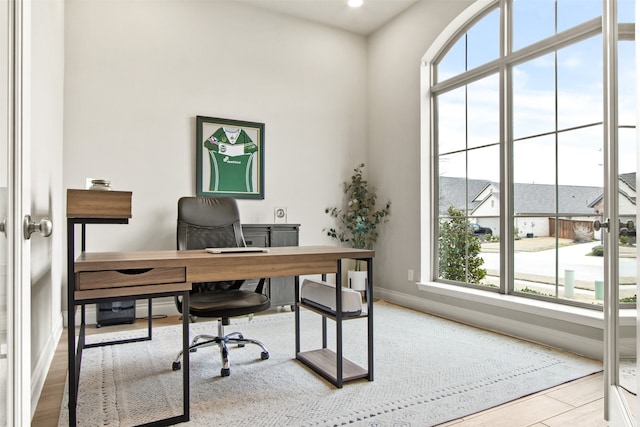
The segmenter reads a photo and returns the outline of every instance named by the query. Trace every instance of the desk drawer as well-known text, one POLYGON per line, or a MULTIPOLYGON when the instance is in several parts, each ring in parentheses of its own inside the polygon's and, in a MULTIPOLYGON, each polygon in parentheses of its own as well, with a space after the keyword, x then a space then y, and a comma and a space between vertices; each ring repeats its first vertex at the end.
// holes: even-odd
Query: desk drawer
POLYGON ((122 287, 185 282, 186 278, 186 272, 184 267, 159 267, 161 268, 141 269, 112 270, 85 272, 77 273, 76 280, 76 290, 85 290, 122 287))

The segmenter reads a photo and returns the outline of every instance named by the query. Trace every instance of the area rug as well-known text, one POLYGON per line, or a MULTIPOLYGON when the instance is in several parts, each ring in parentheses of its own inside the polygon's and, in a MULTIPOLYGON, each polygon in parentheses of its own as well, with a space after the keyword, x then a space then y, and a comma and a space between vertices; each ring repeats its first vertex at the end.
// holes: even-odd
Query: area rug
MULTIPOLYGON (((261 361, 259 347, 250 346, 230 350, 231 376, 221 378, 219 352, 213 346, 191 354, 191 426, 334 426, 347 424, 355 426, 431 426, 455 419, 600 371, 600 363, 553 349, 478 329, 386 303, 375 303, 375 358, 374 381, 358 380, 347 383, 339 390, 294 359, 294 313, 280 313, 236 320, 226 331, 240 330, 247 336, 259 339, 269 347, 270 359, 261 361)), ((177 325, 154 329, 153 341, 87 349, 83 356, 78 405, 78 424, 84 426, 121 426, 138 424, 182 413, 181 371, 172 371, 171 363, 180 347, 181 328, 177 325)), ((366 319, 345 321, 343 329, 345 357, 366 367, 366 319)), ((301 311, 302 351, 321 348, 321 317, 312 312, 301 311)), ((210 321, 191 324, 190 333, 214 332, 217 326, 210 321)), ((67 397, 65 393, 59 426, 68 425, 67 397)), ((127 338, 137 333, 104 334, 100 339, 127 338)), ((333 321, 329 321, 330 347, 335 348, 333 321)))

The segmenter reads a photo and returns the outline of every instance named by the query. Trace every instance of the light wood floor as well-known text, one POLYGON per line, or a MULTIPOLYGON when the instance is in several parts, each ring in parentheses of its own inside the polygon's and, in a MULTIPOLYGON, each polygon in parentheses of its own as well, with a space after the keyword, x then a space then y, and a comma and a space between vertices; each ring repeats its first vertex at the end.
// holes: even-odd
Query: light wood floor
MULTIPOLYGON (((489 426, 494 427, 574 427, 599 427, 609 425, 603 418, 603 377, 601 373, 585 377, 479 413, 443 424, 442 426, 469 427, 489 426)), ((42 427, 57 426, 65 385, 67 369, 67 336, 65 330, 58 346, 43 389, 32 423, 33 427, 42 427)), ((136 328, 146 328, 146 321, 140 319, 133 325, 122 325, 99 328, 87 326, 86 333, 90 334, 136 328)), ((154 327, 180 323, 176 316, 153 320, 154 327)))

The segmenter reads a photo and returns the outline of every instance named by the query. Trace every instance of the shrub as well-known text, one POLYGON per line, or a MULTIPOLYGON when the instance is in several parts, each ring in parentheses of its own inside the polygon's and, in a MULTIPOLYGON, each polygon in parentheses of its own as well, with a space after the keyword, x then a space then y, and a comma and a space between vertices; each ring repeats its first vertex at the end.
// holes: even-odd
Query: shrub
POLYGON ((588 227, 584 225, 580 224, 576 224, 574 227, 574 242, 579 243, 588 242, 593 241, 593 231, 588 227))
POLYGON ((553 295, 535 290, 528 287, 526 287, 520 290, 520 291, 524 293, 528 293, 536 295, 544 296, 548 296, 553 297, 553 295))
POLYGON ((462 211, 458 210, 452 206, 448 208, 449 220, 441 223, 439 237, 439 274, 441 278, 460 282, 480 284, 485 277, 487 272, 481 266, 484 261, 479 255, 481 248, 481 243, 479 238, 475 236, 469 226, 469 221, 463 215, 462 211))
POLYGON ((604 256, 604 249, 603 245, 598 245, 593 247, 591 252, 592 256, 604 256))

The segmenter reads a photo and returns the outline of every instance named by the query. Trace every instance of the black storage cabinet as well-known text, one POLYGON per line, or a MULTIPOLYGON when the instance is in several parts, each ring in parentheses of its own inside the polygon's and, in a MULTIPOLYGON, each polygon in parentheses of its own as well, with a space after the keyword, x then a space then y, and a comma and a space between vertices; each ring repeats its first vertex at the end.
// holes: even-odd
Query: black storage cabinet
MULTIPOLYGON (((243 233, 247 246, 272 247, 298 246, 299 242, 299 232, 300 224, 242 224, 243 233)), ((293 310, 295 302, 295 281, 294 277, 278 277, 274 278, 267 278, 264 293, 270 298, 272 307, 290 306, 293 310)))

